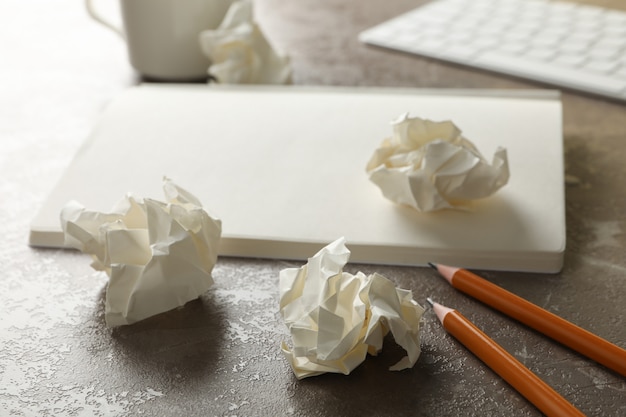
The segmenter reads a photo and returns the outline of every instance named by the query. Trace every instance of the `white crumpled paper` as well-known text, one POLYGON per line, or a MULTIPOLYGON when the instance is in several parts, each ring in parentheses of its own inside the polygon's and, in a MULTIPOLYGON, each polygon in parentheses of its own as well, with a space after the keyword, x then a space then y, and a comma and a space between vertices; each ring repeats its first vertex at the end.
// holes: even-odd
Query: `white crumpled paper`
POLYGON ((224 84, 287 84, 291 82, 291 68, 289 58, 278 54, 268 42, 253 18, 252 4, 250 0, 239 0, 232 4, 220 25, 217 29, 204 31, 198 36, 203 53, 212 61, 208 73, 224 84))
POLYGON ((415 117, 411 118, 406 113, 393 123, 393 136, 384 140, 368 162, 366 169, 370 179, 379 187, 385 197, 397 203, 410 206, 419 211, 432 211, 442 209, 459 207, 473 200, 490 196, 507 183, 509 178, 509 168, 506 150, 502 147, 496 150, 490 165, 471 141, 462 136, 461 130, 450 121, 436 122, 415 117))
POLYGON ((108 213, 89 211, 76 201, 71 201, 62 209, 61 220, 66 245, 90 254, 93 259, 92 268, 106 272, 110 278, 106 293, 105 319, 108 326, 114 326, 130 324, 180 306, 204 293, 213 283, 211 272, 217 260, 217 253, 221 230, 221 221, 210 217, 202 208, 200 202, 191 194, 165 177, 164 188, 167 203, 145 198, 137 198, 129 194, 108 213))
POLYGON ((296 376, 300 379, 328 372, 348 374, 364 360, 368 352, 375 356, 382 348, 384 337, 390 330, 396 342, 408 353, 390 370, 400 370, 412 367, 420 356, 420 320, 424 309, 412 299, 412 291, 396 288, 390 280, 376 273, 368 276, 360 272, 355 275, 342 271, 351 253, 346 247, 344 239, 340 238, 322 249, 300 268, 283 269, 280 273, 280 311, 292 336, 292 349, 283 341, 282 349, 296 376))

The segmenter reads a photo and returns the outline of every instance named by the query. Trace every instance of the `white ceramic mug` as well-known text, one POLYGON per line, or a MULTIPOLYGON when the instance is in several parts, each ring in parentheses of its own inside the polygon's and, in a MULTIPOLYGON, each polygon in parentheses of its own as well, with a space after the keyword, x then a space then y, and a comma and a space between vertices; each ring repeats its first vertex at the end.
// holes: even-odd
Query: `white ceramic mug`
POLYGON ((186 81, 206 79, 210 62, 201 50, 198 38, 199 33, 208 29, 214 29, 220 24, 233 0, 120 0, 123 25, 123 29, 117 28, 97 13, 93 6, 93 0, 85 0, 88 12, 94 19, 120 34, 126 41, 131 65, 146 78, 168 81, 186 81))

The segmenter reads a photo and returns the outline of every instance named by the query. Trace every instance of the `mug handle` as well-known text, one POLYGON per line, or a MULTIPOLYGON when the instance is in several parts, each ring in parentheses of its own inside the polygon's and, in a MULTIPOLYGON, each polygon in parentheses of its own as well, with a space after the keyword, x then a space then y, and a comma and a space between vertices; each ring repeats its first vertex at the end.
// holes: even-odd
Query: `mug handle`
POLYGON ((92 18, 99 23, 110 29, 115 32, 119 35, 125 40, 126 36, 124 32, 119 28, 103 18, 96 11, 93 4, 93 0, 85 0, 85 4, 87 11, 91 18, 92 18))

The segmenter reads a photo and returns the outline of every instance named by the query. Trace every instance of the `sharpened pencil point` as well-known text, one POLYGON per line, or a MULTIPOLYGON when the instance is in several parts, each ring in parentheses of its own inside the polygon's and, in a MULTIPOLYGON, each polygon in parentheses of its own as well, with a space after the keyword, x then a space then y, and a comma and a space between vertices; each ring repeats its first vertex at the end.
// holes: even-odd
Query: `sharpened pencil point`
POLYGON ((431 307, 432 305, 433 307, 435 302, 431 299, 433 298, 427 297, 427 299, 426 299, 429 305, 430 303, 431 307))
POLYGON ((428 262, 428 265, 435 270, 437 270, 437 269, 436 265, 430 262, 428 262))

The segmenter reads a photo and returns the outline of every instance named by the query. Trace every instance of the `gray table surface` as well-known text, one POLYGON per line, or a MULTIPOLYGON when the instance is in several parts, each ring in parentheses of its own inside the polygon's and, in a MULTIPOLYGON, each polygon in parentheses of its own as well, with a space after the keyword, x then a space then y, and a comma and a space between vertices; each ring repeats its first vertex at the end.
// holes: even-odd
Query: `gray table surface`
MULTIPOLYGON (((27 245, 29 223, 83 141, 103 107, 120 92, 140 81, 128 64, 122 41, 88 19, 80 0, 3 0, 0 4, 0 415, 31 416, 151 415, 212 416, 338 415, 443 416, 537 416, 540 412, 443 331, 431 310, 424 315, 421 358, 413 369, 397 373, 386 370, 403 353, 389 340, 379 357, 370 357, 349 376, 330 374, 297 382, 278 347, 289 336, 278 314, 278 272, 301 263, 270 260, 222 258, 214 271, 215 285, 200 298, 179 309, 134 325, 111 330, 105 326, 103 316, 106 275, 90 269, 88 256, 73 251, 33 249, 27 245)), ((566 173, 567 247, 563 272, 553 275, 480 272, 491 281, 613 342, 626 349, 626 215, 626 105, 566 91, 563 95, 566 173)), ((257 0, 257 18, 271 40, 292 56, 296 84, 476 88, 539 88, 539 84, 361 45, 356 38, 357 32, 422 3, 408 0, 303 0, 297 1, 257 0)), ((349 264, 347 271, 380 272, 402 287, 412 289, 418 302, 430 296, 457 308, 588 416, 626 416, 626 379, 527 328, 450 288, 431 269, 349 264)), ((626 10, 620 0, 587 2, 626 10)))

